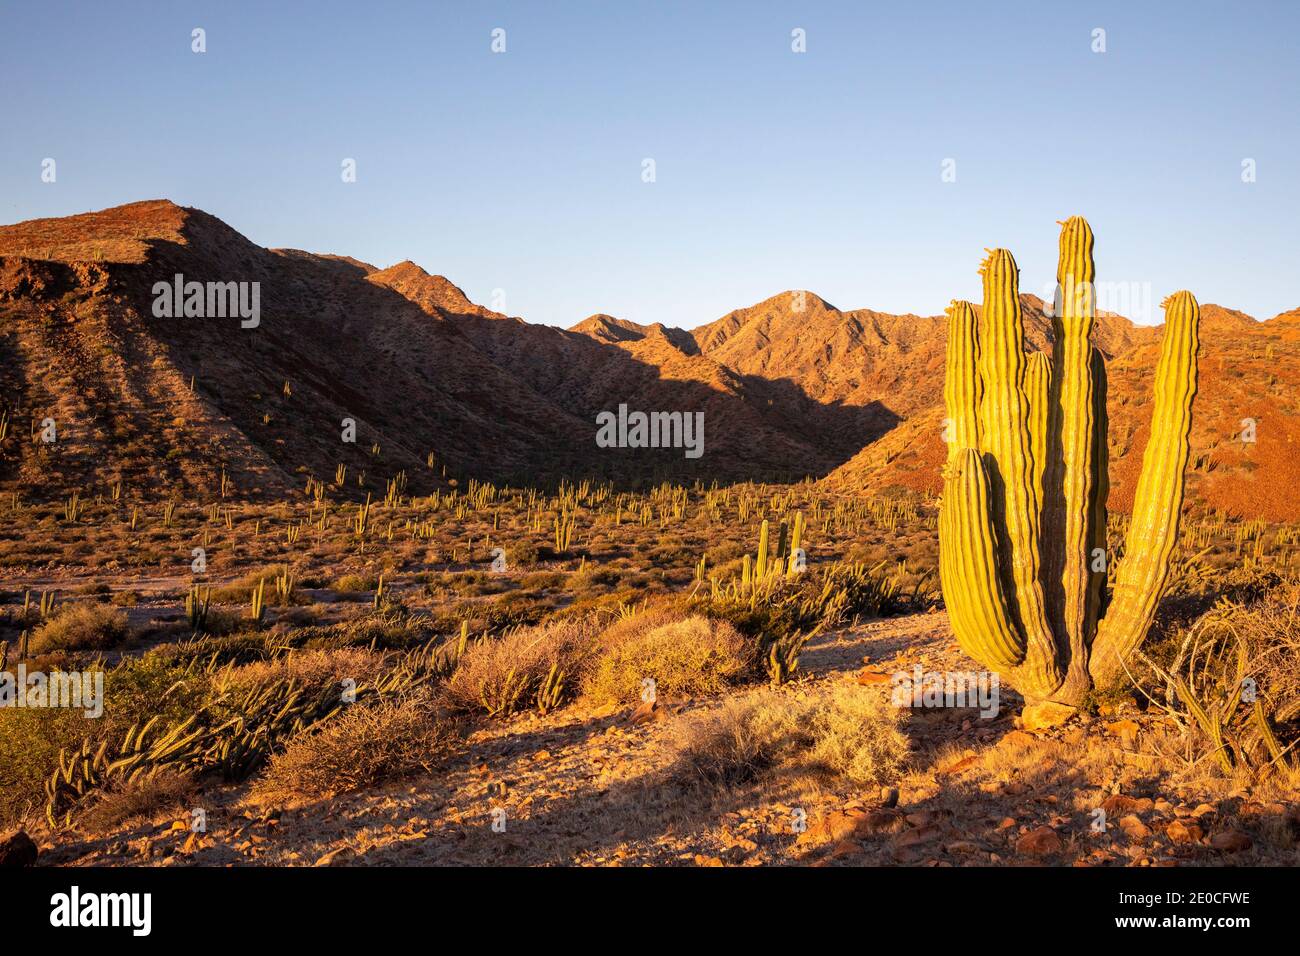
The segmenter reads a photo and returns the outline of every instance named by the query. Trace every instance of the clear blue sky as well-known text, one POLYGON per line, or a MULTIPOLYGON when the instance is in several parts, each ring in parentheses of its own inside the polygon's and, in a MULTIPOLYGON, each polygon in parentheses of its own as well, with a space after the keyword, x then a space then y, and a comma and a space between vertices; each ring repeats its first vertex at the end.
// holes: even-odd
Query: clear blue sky
POLYGON ((508 313, 567 326, 594 312, 691 327, 789 288, 809 288, 840 307, 938 313, 951 298, 978 296, 977 266, 985 246, 1007 245, 1018 256, 1025 290, 1041 292, 1053 278, 1058 218, 1086 214, 1097 232, 1098 279, 1150 288, 1155 300, 1178 287, 1263 318, 1300 305, 1295 229, 1300 210, 1300 2, 1112 3, 683 3, 195 2, 0 2, 0 222, 62 215, 160 196, 212 212, 260 244, 351 254, 382 267, 407 258, 450 278, 480 302, 503 288, 508 313), (191 28, 207 30, 207 53, 191 53, 191 28), (57 183, 39 181, 43 158, 57 159, 57 183), (343 158, 357 159, 358 182, 341 182, 343 158), (791 52, 791 29, 806 29, 807 53, 791 52), (490 32, 505 28, 507 52, 492 54, 490 32), (1256 160, 1257 182, 1241 182, 1242 159, 1256 160), (655 159, 657 182, 642 183, 642 159, 655 159), (941 182, 941 162, 956 160, 956 183, 941 182), (1091 51, 1095 27, 1106 29, 1106 53, 1091 51))

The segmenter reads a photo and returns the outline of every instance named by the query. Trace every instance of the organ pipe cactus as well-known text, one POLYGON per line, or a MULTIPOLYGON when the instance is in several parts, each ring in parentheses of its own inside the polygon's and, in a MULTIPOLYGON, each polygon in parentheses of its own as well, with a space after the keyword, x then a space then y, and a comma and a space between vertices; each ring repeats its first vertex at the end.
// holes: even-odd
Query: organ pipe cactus
POLYGON ((954 302, 949 310, 945 394, 948 453, 940 518, 940 577, 954 632, 966 653, 1000 673, 1030 701, 1048 700, 1079 706, 1093 688, 1110 688, 1124 679, 1126 661, 1146 636, 1167 581, 1183 501, 1193 402, 1197 388, 1199 306, 1191 293, 1180 291, 1164 300, 1165 327, 1155 378, 1152 422, 1124 551, 1111 595, 1106 593, 1106 496, 1108 492, 1104 361, 1090 339, 1095 322, 1093 234, 1085 220, 1075 216, 1062 224, 1058 270, 1059 307, 1053 311, 1053 354, 1025 354, 1017 265, 1007 250, 992 250, 982 265, 984 301, 980 317, 969 302, 954 302))

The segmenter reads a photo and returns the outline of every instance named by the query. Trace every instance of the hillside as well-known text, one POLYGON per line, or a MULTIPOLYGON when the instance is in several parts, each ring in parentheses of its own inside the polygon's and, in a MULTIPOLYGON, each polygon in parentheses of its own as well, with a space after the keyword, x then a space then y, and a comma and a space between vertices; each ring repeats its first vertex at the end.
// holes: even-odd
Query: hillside
MULTIPOLYGON (((811 292, 788 291, 689 331, 596 314, 564 330, 505 316, 472 302, 455 284, 408 261, 383 270, 347 257, 261 247, 209 214, 159 200, 80 215, 0 226, 0 406, 8 410, 9 436, 0 447, 0 486, 40 496, 103 493, 116 482, 148 495, 214 495, 226 473, 234 496, 273 496, 347 466, 344 484, 353 494, 382 493, 386 480, 403 471, 414 491, 468 478, 535 483, 589 475, 638 485, 663 480, 784 480, 823 476, 832 489, 879 491, 895 487, 937 492, 945 325, 942 316, 891 315, 866 309, 842 311, 811 292), (633 411, 704 411, 706 453, 693 461, 676 449, 602 449, 595 445, 595 415, 624 405, 633 411), (258 282, 261 314, 257 328, 242 328, 239 318, 155 317, 153 285, 179 273, 189 281, 258 282), (57 442, 39 442, 41 422, 56 422, 57 442), (356 443, 342 442, 342 421, 356 421, 356 443)), ((1193 449, 1192 500, 1236 514, 1282 520, 1300 517, 1300 466, 1294 453, 1300 438, 1300 309, 1262 323, 1228 308, 1205 304, 1193 449), (1234 439, 1248 417, 1257 421, 1254 445, 1234 439)), ((1126 507, 1146 439, 1144 418, 1160 331, 1104 314, 1096 340, 1110 360, 1112 507, 1126 507)), ((1050 324, 1037 297, 1023 296, 1029 347, 1050 348, 1050 324)))

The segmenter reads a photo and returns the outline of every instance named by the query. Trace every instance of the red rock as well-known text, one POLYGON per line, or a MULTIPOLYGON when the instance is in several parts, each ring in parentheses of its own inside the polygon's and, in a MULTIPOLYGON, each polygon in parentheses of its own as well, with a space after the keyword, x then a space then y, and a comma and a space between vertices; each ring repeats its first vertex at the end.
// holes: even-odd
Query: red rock
POLYGON ((1062 842, 1058 834, 1049 827, 1042 826, 1020 837, 1016 845, 1016 852, 1025 855, 1041 856, 1053 854, 1060 852, 1062 848, 1062 842))
POLYGON ((886 684, 892 682, 892 676, 869 668, 865 668, 856 675, 856 682, 861 685, 871 685, 886 684))
POLYGON ((1120 794, 1116 794, 1109 797, 1102 803, 1102 807, 1108 814, 1135 813, 1144 813, 1154 808, 1154 802, 1149 798, 1135 798, 1120 794))
POLYGON ((1151 831, 1136 814, 1129 814, 1118 820, 1118 825, 1131 842, 1142 842, 1150 836, 1151 831))
POLYGON ((907 830, 896 839, 895 846, 900 849, 912 847, 932 841, 940 835, 940 829, 936 826, 924 826, 907 830))
POLYGON ((1239 830, 1228 830, 1217 833, 1210 837, 1210 844, 1213 848, 1227 852, 1238 852, 1250 849, 1253 845, 1253 840, 1248 834, 1239 830))
POLYGON ((1188 825, 1179 820, 1174 820, 1167 827, 1165 831, 1166 835, 1172 842, 1182 844, 1199 842, 1203 836, 1203 832, 1199 826, 1195 824, 1188 825))
POLYGON ((0 835, 0 868, 12 868, 30 866, 35 863, 39 854, 39 850, 28 834, 23 830, 19 829, 0 835))
POLYGON ((1048 729, 1061 725, 1077 714, 1077 709, 1064 704, 1047 701, 1026 705, 1022 711, 1020 718, 1023 730, 1034 732, 1048 729))

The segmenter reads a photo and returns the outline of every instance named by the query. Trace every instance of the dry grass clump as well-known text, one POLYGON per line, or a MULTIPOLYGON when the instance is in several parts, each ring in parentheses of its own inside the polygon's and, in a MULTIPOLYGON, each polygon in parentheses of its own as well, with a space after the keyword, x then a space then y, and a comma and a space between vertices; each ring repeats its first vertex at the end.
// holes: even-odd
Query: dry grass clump
POLYGON ((271 564, 263 567, 259 570, 248 573, 236 580, 213 590, 212 599, 214 603, 241 604, 249 602, 253 593, 260 583, 264 583, 264 598, 269 603, 277 603, 276 578, 293 573, 292 569, 283 564, 271 564))
POLYGON ((640 698, 645 679, 654 680, 656 695, 673 698, 718 693, 754 668, 754 647, 728 622, 667 611, 647 611, 616 623, 599 637, 599 656, 582 680, 582 694, 594 703, 629 703, 640 698))
POLYGON ((358 790, 428 770, 447 754, 457 736, 451 721, 437 715, 426 697, 411 697, 352 706, 336 717, 325 721, 318 729, 292 738, 283 752, 273 756, 264 774, 254 783, 249 796, 255 803, 276 804, 321 798, 358 790))
POLYGON ((595 648, 594 629, 590 623, 580 620, 562 620, 536 626, 516 629, 499 638, 480 640, 467 649, 446 688, 449 704, 463 710, 479 710, 492 715, 505 715, 535 705, 544 710, 570 696, 577 677, 590 662, 595 648))
POLYGON ((1150 651, 1155 659, 1142 658, 1156 677, 1153 695, 1187 726, 1186 741, 1193 764, 1215 766, 1229 778, 1246 769, 1259 779, 1278 773, 1293 778, 1300 775, 1300 759, 1296 755, 1300 740, 1300 583, 1293 580, 1276 584, 1255 600, 1244 603, 1224 597, 1186 629, 1172 635, 1150 651))
POLYGON ((718 789, 769 778, 811 776, 845 780, 857 785, 881 784, 896 778, 907 767, 909 743, 902 729, 902 715, 881 693, 849 683, 837 683, 824 692, 800 696, 782 689, 764 689, 727 702, 721 708, 682 720, 670 741, 676 752, 674 774, 718 789))
POLYGON ((98 794, 94 802, 86 811, 81 821, 92 832, 105 832, 113 830, 126 821, 152 817, 165 810, 172 810, 183 805, 198 790, 195 775, 164 768, 156 773, 142 775, 134 780, 115 782, 98 794))
POLYGON ((229 675, 229 688, 236 693, 265 685, 272 681, 289 678, 294 679, 304 688, 322 688, 326 686, 337 686, 348 678, 360 686, 382 674, 386 668, 384 655, 364 648, 344 647, 332 649, 295 650, 272 659, 250 663, 233 669, 229 675))
POLYGON ((126 612, 108 605, 79 603, 66 605, 52 618, 36 630, 31 637, 30 654, 38 655, 60 650, 104 650, 124 642, 130 635, 126 612))

